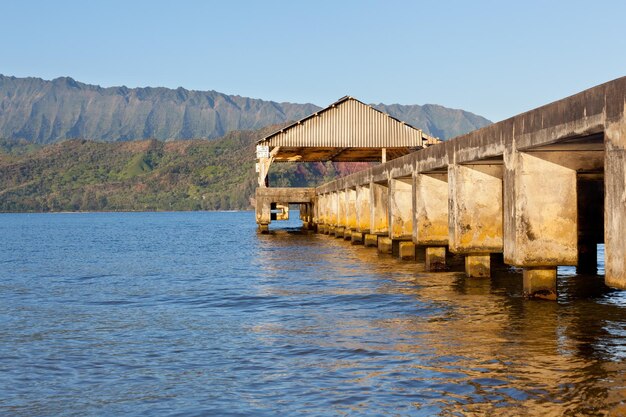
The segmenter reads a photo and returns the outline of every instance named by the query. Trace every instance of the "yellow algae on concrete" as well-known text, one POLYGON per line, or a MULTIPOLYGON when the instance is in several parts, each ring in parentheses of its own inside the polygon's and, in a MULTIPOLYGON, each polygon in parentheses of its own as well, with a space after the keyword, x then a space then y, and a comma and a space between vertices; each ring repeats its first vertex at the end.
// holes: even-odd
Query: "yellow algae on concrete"
POLYGON ((448 245, 449 224, 448 223, 448 195, 447 172, 442 174, 417 174, 414 178, 414 187, 415 191, 413 196, 414 212, 413 235, 413 242, 419 245, 425 246, 434 245, 448 245))

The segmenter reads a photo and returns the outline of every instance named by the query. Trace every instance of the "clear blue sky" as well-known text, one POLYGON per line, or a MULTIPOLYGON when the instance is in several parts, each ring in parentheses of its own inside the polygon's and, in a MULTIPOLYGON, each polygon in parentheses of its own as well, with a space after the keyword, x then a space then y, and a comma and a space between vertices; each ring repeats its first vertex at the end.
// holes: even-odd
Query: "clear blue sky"
POLYGON ((497 121, 626 74, 626 1, 618 1, 430 1, 276 1, 270 0, 248 1, 130 1, 40 1, 16 0, 3 2, 0 14, 0 74, 19 76, 33 76, 49 79, 67 75, 83 82, 108 86, 160 86, 207 90, 277 101, 310 102, 324 107, 344 95, 352 95, 368 103, 437 104, 471 111, 497 121))

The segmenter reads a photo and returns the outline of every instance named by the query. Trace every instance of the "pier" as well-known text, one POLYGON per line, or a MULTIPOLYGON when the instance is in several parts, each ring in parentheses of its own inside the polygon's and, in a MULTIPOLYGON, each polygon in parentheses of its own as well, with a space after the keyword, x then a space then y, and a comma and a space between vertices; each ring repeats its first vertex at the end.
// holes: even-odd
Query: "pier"
POLYGON ((557 295, 556 280, 558 266, 575 266, 581 270, 594 272, 597 264, 597 243, 605 244, 605 284, 615 288, 626 288, 626 76, 442 143, 417 129, 387 116, 351 98, 345 98, 323 110, 260 141, 257 154, 259 158, 259 185, 256 202, 256 217, 260 232, 267 232, 272 218, 282 213, 276 207, 298 202, 305 227, 394 254, 409 261, 422 251, 428 271, 445 269, 447 253, 465 255, 465 273, 470 278, 489 278, 493 254, 502 254, 504 263, 520 268, 526 296, 555 300, 557 295), (367 169, 313 188, 272 189, 267 183, 267 173, 273 161, 329 161, 381 162, 367 169))

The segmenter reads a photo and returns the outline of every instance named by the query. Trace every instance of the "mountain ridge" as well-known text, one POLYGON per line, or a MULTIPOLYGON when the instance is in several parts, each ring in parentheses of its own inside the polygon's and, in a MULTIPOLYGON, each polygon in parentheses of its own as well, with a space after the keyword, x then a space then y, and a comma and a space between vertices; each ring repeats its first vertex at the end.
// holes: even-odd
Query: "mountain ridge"
MULTIPOLYGON (((252 130, 297 120, 322 109, 311 102, 303 104, 271 101, 221 93, 214 90, 202 91, 182 88, 113 86, 109 87, 83 83, 70 77, 60 77, 50 80, 34 77, 14 77, 0 74, 0 139, 23 139, 33 143, 46 144, 68 139, 86 139, 111 142, 150 139, 168 140, 189 139, 218 139, 231 131, 252 130)), ((416 105, 378 104, 372 106, 433 135, 445 139, 491 124, 489 120, 461 109, 451 109, 435 104, 416 105)))

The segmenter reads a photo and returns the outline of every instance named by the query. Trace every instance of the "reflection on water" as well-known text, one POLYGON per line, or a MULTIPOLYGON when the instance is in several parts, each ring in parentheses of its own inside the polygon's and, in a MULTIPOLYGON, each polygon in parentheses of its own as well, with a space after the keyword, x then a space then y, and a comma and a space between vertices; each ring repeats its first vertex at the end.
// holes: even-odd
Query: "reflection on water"
POLYGON ((577 276, 573 270, 560 271, 558 302, 524 300, 520 273, 501 266, 491 279, 467 279, 462 272, 426 273, 420 263, 400 261, 371 249, 326 236, 280 230, 272 235, 255 235, 251 213, 153 213, 31 218, 12 216, 9 222, 0 220, 0 230, 14 239, 0 247, 1 282, 0 303, 0 413, 16 415, 93 414, 274 415, 530 415, 535 416, 625 415, 626 314, 624 293, 604 287, 602 276, 577 276), (83 242, 77 245, 64 230, 70 226, 83 242), (41 235, 56 240, 54 245, 42 243, 41 235))
MULTIPOLYGON (((351 383, 391 389, 394 407, 404 403, 406 412, 413 410, 425 414, 460 415, 621 415, 626 412, 625 366, 621 361, 625 352, 626 321, 624 293, 604 287, 603 276, 577 276, 574 268, 560 270, 559 287, 560 295, 557 303, 522 299, 521 273, 502 265, 491 279, 467 279, 462 272, 425 273, 422 264, 400 261, 360 246, 356 246, 328 236, 294 236, 280 235, 264 239, 267 245, 290 248, 272 251, 272 256, 263 258, 263 267, 272 270, 283 270, 293 262, 293 246, 299 246, 303 253, 311 250, 318 251, 320 278, 327 281, 323 291, 329 295, 351 295, 367 305, 367 297, 374 299, 369 307, 380 318, 357 320, 363 310, 344 318, 332 317, 331 334, 318 334, 315 343, 371 353, 367 360, 359 358, 353 363, 331 361, 332 368, 352 371, 355 375, 351 383), (375 276, 374 293, 369 293, 372 283, 358 284, 369 276, 375 276)), ((383 395, 380 402, 372 397, 351 408, 362 411, 385 406, 390 399, 383 395)), ((290 333, 283 326, 279 326, 283 335, 290 333)), ((316 333, 309 327, 309 338, 316 333)), ((309 260, 306 267, 315 267, 309 260)))

